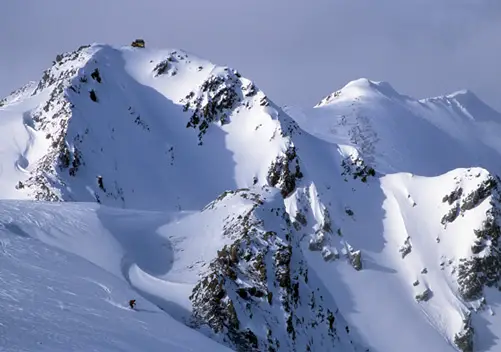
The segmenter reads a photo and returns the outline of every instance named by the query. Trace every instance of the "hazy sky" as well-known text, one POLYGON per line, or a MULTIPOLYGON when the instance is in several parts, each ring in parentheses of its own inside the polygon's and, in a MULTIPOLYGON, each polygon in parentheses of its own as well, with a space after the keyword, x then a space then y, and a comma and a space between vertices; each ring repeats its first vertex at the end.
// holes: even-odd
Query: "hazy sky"
POLYGON ((388 81, 401 93, 420 98, 448 93, 464 88, 470 89, 495 108, 501 111, 501 0, 252 0, 43 0, 3 0, 0 16, 0 96, 4 95, 30 80, 39 78, 58 53, 75 49, 81 45, 94 42, 104 42, 117 45, 128 44, 137 37, 145 38, 148 46, 184 49, 219 64, 234 67, 254 81, 278 104, 312 106, 329 93, 360 77, 388 81))

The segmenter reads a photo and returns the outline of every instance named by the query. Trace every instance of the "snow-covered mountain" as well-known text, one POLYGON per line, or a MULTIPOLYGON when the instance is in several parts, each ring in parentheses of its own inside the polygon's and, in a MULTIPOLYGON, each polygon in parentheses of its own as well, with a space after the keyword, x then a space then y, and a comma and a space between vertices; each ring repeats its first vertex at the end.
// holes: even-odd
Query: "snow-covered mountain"
POLYGON ((397 93, 388 83, 359 79, 330 95, 312 109, 280 108, 249 80, 235 70, 213 64, 181 50, 161 50, 93 44, 58 56, 39 82, 32 82, 0 101, 0 235, 3 252, 0 298, 11 313, 0 318, 1 346, 7 350, 163 350, 168 347, 190 350, 280 351, 499 351, 498 313, 501 296, 497 289, 501 274, 500 231, 501 116, 468 91, 420 101, 397 93), (123 309, 134 296, 138 301, 138 310, 123 309))

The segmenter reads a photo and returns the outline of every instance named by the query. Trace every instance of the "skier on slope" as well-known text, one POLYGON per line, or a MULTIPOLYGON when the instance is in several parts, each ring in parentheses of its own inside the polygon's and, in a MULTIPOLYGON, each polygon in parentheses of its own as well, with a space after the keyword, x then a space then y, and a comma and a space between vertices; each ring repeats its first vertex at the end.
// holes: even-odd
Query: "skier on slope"
POLYGON ((131 309, 135 309, 134 308, 136 304, 136 300, 134 299, 133 299, 129 301, 129 305, 131 309))

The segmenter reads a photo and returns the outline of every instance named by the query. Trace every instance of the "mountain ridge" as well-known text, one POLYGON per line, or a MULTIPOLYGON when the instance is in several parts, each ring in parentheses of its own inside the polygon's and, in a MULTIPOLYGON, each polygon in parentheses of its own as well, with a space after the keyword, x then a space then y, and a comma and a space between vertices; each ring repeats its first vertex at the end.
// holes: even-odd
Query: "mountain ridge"
MULTIPOLYGON (((491 293, 501 277, 494 263, 500 262, 498 192, 500 164, 496 162, 501 150, 495 131, 501 131, 500 115, 466 91, 420 101, 397 93, 389 83, 361 79, 353 81, 309 110, 277 107, 254 83, 229 67, 220 67, 178 49, 156 50, 95 44, 59 56, 37 84, 29 84, 6 99, 0 109, 1 129, 13 136, 0 143, 5 152, 0 159, 4 180, 0 185, 1 198, 76 203, 97 202, 100 215, 94 241, 108 243, 110 234, 119 243, 95 255, 84 240, 85 225, 72 242, 23 220, 20 226, 27 235, 93 262, 107 271, 106 257, 115 258, 116 276, 145 298, 177 320, 238 351, 266 350, 371 351, 457 350, 468 351, 494 348, 496 317, 498 295, 491 293), (143 237, 132 221, 126 231, 117 221, 131 215, 130 211, 140 212, 133 219, 152 231, 143 237), (407 324, 396 339, 390 324, 407 324), (212 244, 199 256, 200 244, 211 237, 212 244), (151 249, 160 237, 166 252, 151 249), (172 257, 172 266, 162 262, 162 256, 172 257)), ((18 221, 12 211, 8 231, 18 221)))

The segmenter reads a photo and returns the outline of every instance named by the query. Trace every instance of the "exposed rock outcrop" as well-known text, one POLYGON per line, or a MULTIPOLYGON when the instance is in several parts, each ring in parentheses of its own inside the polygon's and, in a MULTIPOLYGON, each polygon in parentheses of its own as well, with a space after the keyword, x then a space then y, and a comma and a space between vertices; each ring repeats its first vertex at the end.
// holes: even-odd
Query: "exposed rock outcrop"
POLYGON ((235 240, 231 245, 225 247, 218 253, 218 257, 210 263, 208 270, 194 289, 191 297, 194 313, 194 325, 198 327, 208 325, 218 339, 239 351, 337 351, 356 350, 356 344, 352 342, 344 328, 346 324, 335 308, 335 304, 321 283, 309 269, 303 257, 298 240, 298 234, 294 228, 285 209, 277 196, 271 199, 264 199, 262 195, 252 192, 243 191, 226 195, 232 197, 246 195, 247 199, 254 199, 255 204, 249 212, 234 217, 228 225, 235 240))

